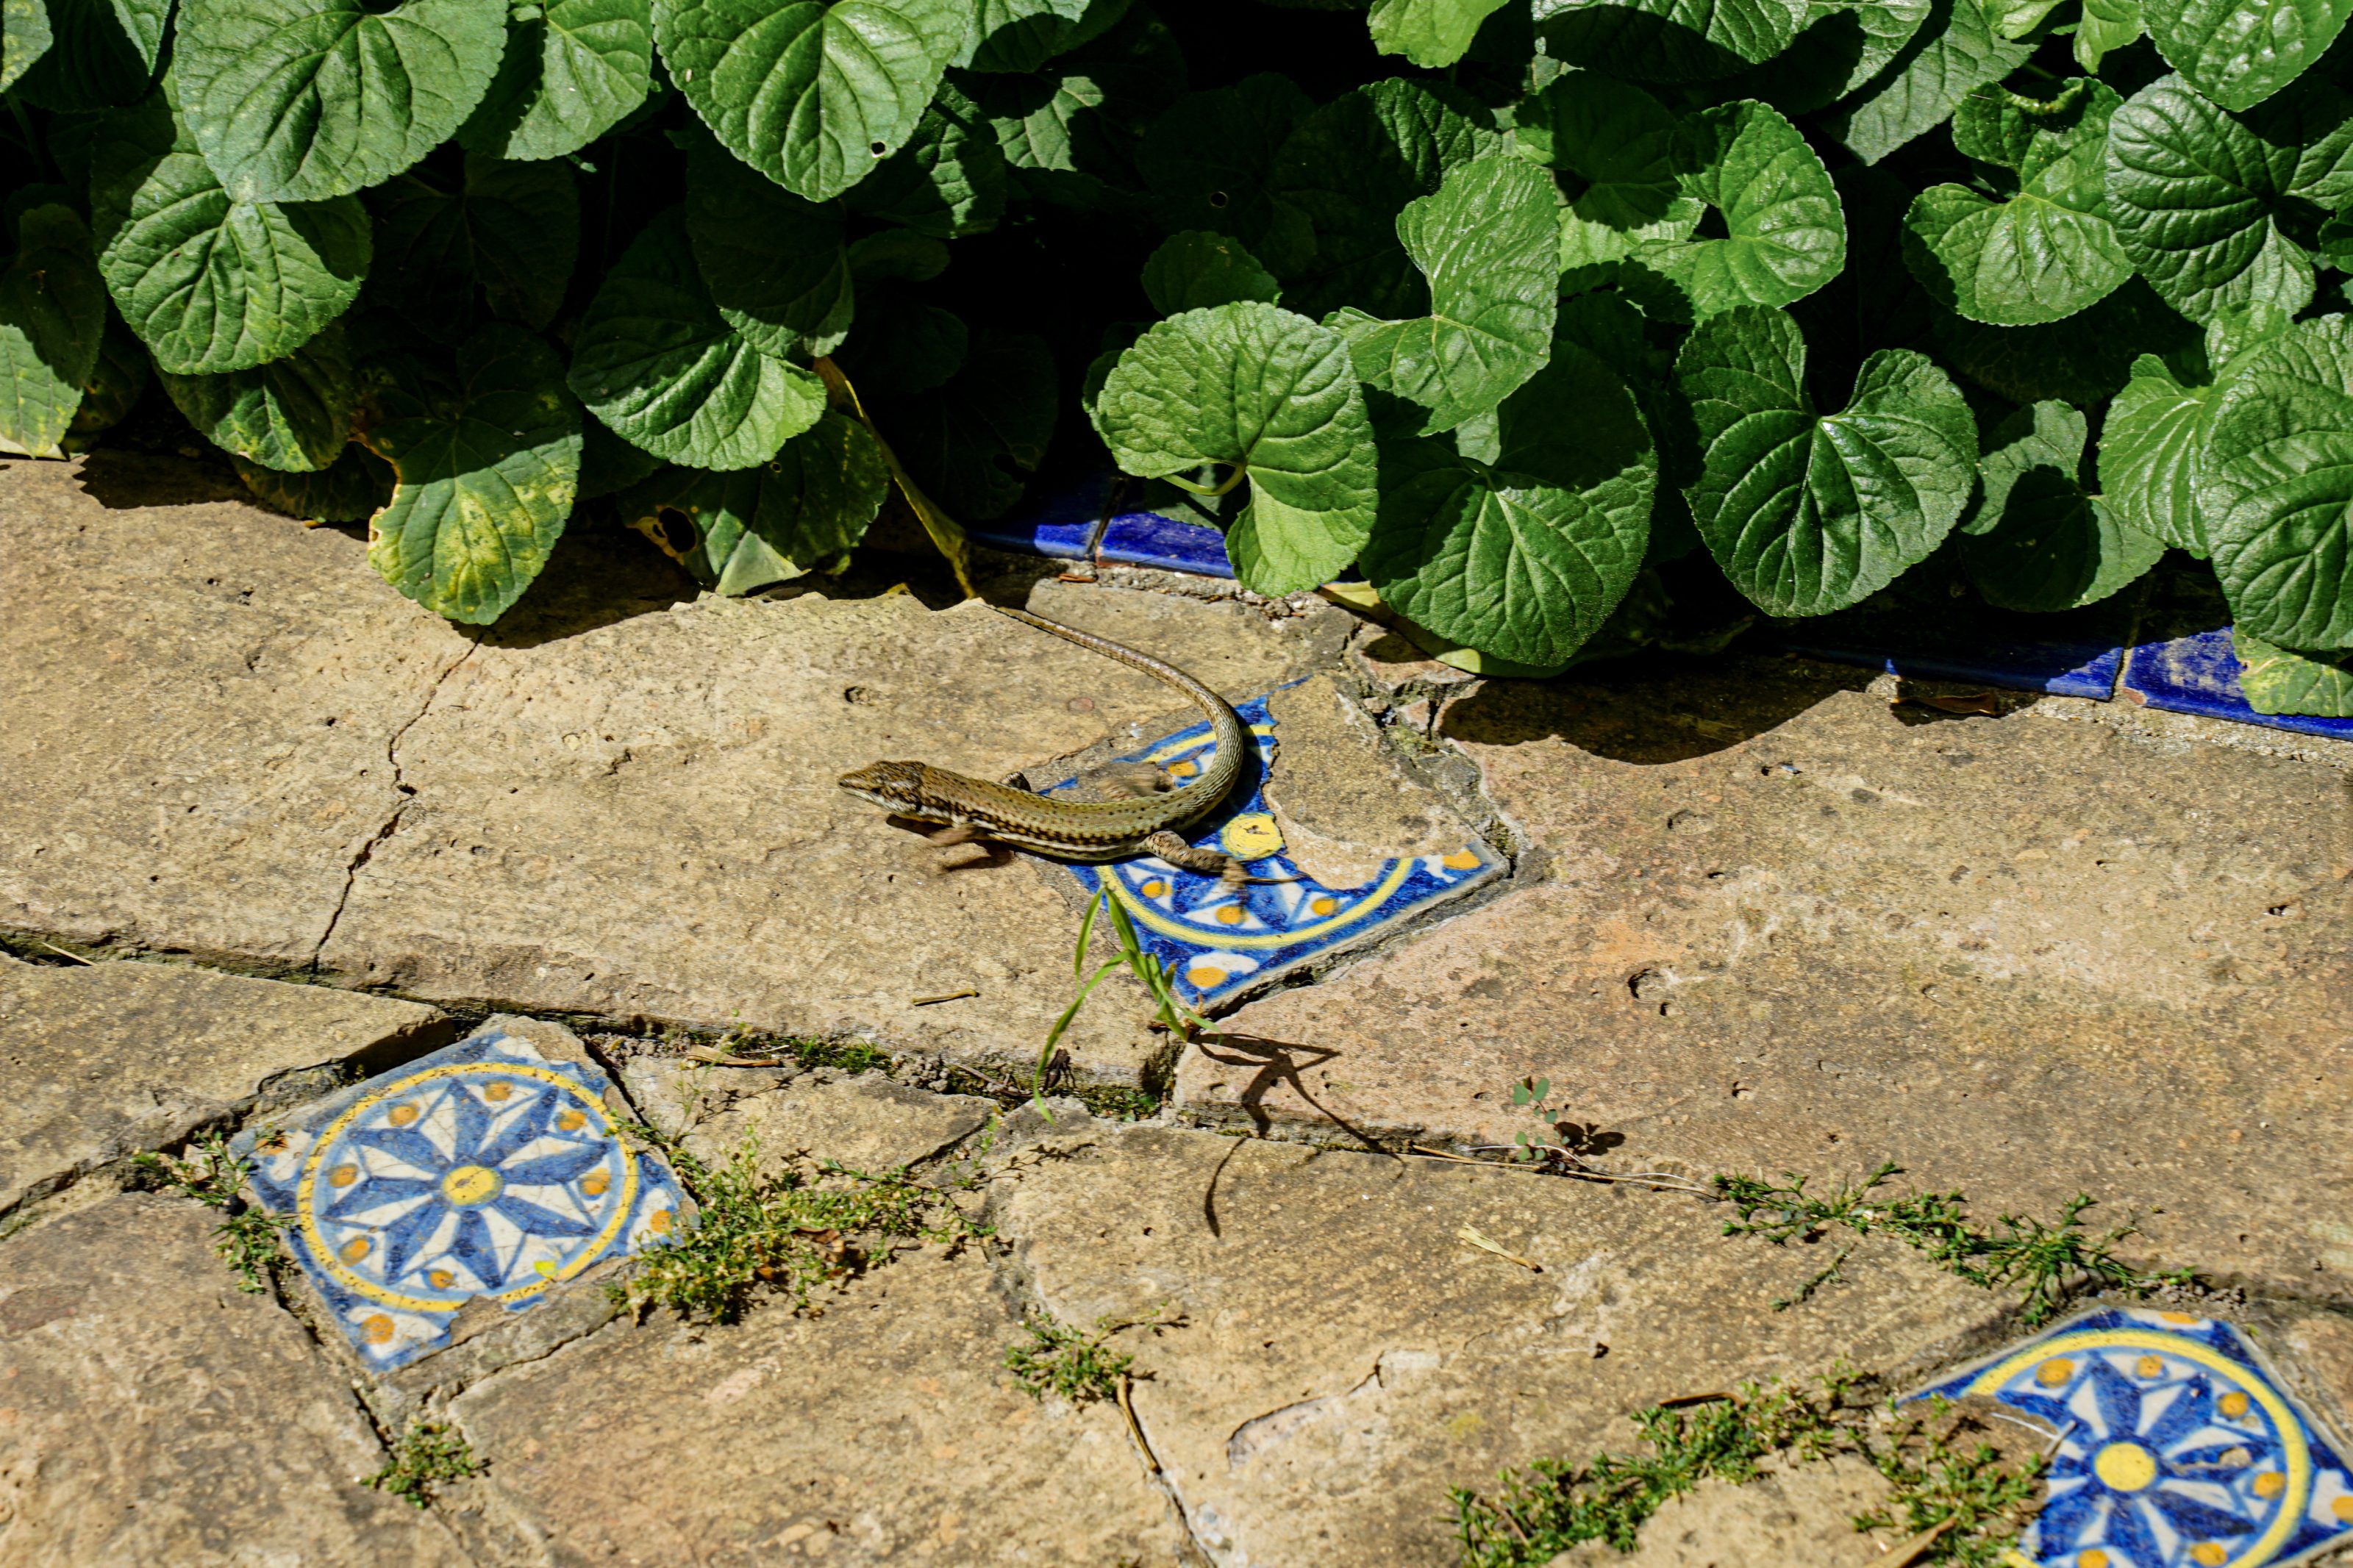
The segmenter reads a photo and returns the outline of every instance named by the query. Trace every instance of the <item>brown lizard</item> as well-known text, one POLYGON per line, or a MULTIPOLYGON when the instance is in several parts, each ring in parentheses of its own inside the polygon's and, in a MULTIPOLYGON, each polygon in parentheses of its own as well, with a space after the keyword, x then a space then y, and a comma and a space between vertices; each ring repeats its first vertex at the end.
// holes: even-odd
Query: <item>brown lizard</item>
POLYGON ((1140 798, 1101 801, 1058 800, 1008 783, 989 783, 916 761, 881 761, 841 777, 839 786, 900 817, 945 826, 930 838, 938 845, 991 839, 1062 859, 1103 863, 1150 854, 1184 869, 1232 883, 1287 881, 1295 878, 1253 878, 1229 855, 1189 844, 1178 831, 1209 814, 1224 800, 1240 776, 1249 733, 1235 710, 1207 686, 1183 670, 1120 644, 1018 609, 997 606, 999 613, 1143 671, 1177 689, 1207 712, 1212 724, 1215 757, 1195 783, 1140 798))

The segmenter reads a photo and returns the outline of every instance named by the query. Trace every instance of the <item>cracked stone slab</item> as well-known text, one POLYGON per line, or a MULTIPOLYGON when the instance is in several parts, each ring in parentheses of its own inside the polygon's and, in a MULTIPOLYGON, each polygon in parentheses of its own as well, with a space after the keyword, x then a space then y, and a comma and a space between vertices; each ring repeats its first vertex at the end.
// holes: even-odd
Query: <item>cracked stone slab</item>
POLYGON ((756 1144, 762 1168, 773 1171, 797 1154, 871 1173, 911 1166, 947 1149, 983 1129, 1001 1108, 982 1097, 928 1093, 901 1086, 877 1071, 845 1079, 811 1072, 779 1083, 777 1074, 672 1058, 638 1058, 624 1068, 624 1079, 645 1115, 659 1127, 687 1131, 686 1148, 707 1163, 720 1164, 750 1139, 756 1144))
POLYGON ((211 1247, 212 1212, 180 1199, 132 1193, 0 1241, 0 1562, 96 1568, 236 1568, 284 1562, 311 1568, 462 1568, 470 1560, 438 1519, 358 1481, 382 1466, 385 1455, 343 1377, 316 1354, 301 1326, 263 1297, 243 1293, 211 1247))
MULTIPOLYGON (((482 998, 534 1009, 876 1039, 965 1064, 1027 1062, 1065 1004, 1075 920, 1047 871, 1005 852, 969 846, 946 856, 837 787, 839 774, 877 759, 912 756, 992 778, 1114 733, 1143 734, 1173 703, 1165 685, 973 604, 934 613, 906 594, 843 601, 810 595, 750 602, 713 597, 540 641, 526 613, 503 647, 487 641, 450 676, 402 745, 405 782, 416 790, 396 832, 375 847, 322 957, 338 973, 433 999, 482 998), (928 1006, 913 999, 969 988, 978 995, 928 1006)), ((1237 697, 1275 684, 1313 640, 1301 620, 1273 626, 1243 608, 1047 584, 1030 599, 1042 614, 1102 624, 1237 697)), ((1080 1072, 1133 1083, 1166 1047, 1148 1033, 1141 987, 1104 986, 1068 1038, 1080 1072)), ((566 614, 559 591, 536 614, 566 614)))
POLYGON ((2080 1190, 2100 1200, 2087 1224, 2140 1224, 2130 1249, 2295 1294, 2341 1294, 2353 1280, 2353 1170, 2338 1155, 2353 1132, 2353 825, 2344 772, 2325 763, 2056 721, 2035 704, 1994 719, 1895 709, 1861 673, 1789 661, 1736 659, 1655 678, 1487 684, 1447 710, 1444 735, 1482 768, 1489 795, 1550 864, 1549 877, 1314 988, 1254 1003, 1230 1023, 1270 1046, 1203 1046, 1179 1065, 1178 1101, 1206 1113, 1492 1144, 1538 1128, 1509 1100, 1516 1080, 1546 1077, 1557 1131, 1610 1168, 1850 1173, 1894 1158, 1921 1184, 1966 1190, 1979 1215, 2052 1213, 2080 1190))
POLYGON ((135 1152, 175 1146, 201 1129, 233 1121, 276 1099, 302 1098, 333 1085, 354 1063, 425 1049, 453 1031, 436 1010, 417 1004, 212 973, 178 965, 125 962, 74 966, 36 965, 0 955, 0 1078, 9 1088, 0 1098, 0 1216, 135 1152))
POLYGON ((810 1318, 771 1307, 733 1326, 689 1327, 664 1319, 617 1324, 543 1361, 502 1373, 455 1400, 450 1411, 489 1468, 485 1487, 554 1561, 742 1568, 810 1558, 830 1563, 981 1562, 1168 1568, 1185 1561, 1183 1531, 1146 1475, 1111 1405, 1031 1402, 1001 1369, 1004 1349, 1020 1340, 1018 1317, 994 1290, 980 1260, 924 1248, 867 1275, 810 1318))
POLYGON ((34 933, 268 965, 307 964, 332 922, 353 860, 399 805, 389 746, 469 645, 468 636, 386 589, 364 563, 364 546, 337 530, 310 530, 191 482, 189 466, 96 458, 76 462, 0 462, 0 622, 10 628, 4 661, 10 707, 0 746, 0 922, 34 933))
POLYGON ((1547 1568, 1755 1568, 1802 1564, 1819 1568, 1864 1568, 1892 1549, 1892 1532, 1858 1533, 1852 1521, 1883 1506, 1890 1488, 1876 1469, 1857 1458, 1841 1456, 1774 1469, 1744 1485, 1711 1479, 1666 1502, 1643 1527, 1636 1551, 1623 1554, 1604 1542, 1589 1542, 1555 1557, 1547 1568))
POLYGON ((1073 1325, 1170 1310, 1187 1326, 1118 1343, 1137 1357, 1136 1412, 1199 1541, 1221 1568, 1319 1563, 1454 1564, 1458 1553, 1444 1515, 1449 1487, 1489 1488, 1499 1468, 1633 1445, 1628 1413, 1659 1401, 1722 1390, 1745 1378, 1816 1373, 1841 1356, 1893 1383, 1976 1346, 2000 1306, 1894 1244, 1872 1243, 1846 1263, 1851 1286, 1777 1312, 1768 1308, 1829 1261, 1817 1248, 1778 1248, 1720 1235, 1721 1210, 1676 1194, 1168 1129, 1092 1124, 1060 1136, 1060 1154, 1000 1177, 994 1212, 1017 1264, 1046 1308, 1073 1325), (1468 1226, 1543 1267, 1540 1275, 1461 1241, 1468 1226))

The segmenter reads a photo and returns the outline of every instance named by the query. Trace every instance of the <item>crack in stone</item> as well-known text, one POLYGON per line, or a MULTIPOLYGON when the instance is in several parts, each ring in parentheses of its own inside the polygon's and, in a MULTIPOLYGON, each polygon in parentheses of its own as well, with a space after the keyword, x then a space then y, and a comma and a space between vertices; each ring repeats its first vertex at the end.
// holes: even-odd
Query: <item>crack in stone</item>
POLYGON ((338 899, 313 949, 307 969, 313 974, 321 972, 323 951, 340 922, 360 872, 370 861, 375 849, 393 835, 416 795, 416 789, 405 783, 397 748, 408 731, 428 713, 446 682, 480 645, 479 635, 457 658, 440 671, 416 713, 399 726, 387 740, 386 757, 399 798, 377 830, 359 846, 346 868, 338 899))

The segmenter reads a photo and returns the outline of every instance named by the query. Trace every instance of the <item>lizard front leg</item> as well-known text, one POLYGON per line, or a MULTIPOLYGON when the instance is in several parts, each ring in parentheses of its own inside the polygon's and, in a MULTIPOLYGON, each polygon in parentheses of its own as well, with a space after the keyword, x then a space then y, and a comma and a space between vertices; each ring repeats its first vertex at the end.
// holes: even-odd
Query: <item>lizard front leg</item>
POLYGON ((1215 876, 1227 887, 1285 883, 1300 879, 1297 875, 1272 878, 1251 876, 1240 861, 1218 850, 1192 846, 1175 831, 1163 829, 1142 840, 1142 847, 1170 864, 1198 875, 1215 876))

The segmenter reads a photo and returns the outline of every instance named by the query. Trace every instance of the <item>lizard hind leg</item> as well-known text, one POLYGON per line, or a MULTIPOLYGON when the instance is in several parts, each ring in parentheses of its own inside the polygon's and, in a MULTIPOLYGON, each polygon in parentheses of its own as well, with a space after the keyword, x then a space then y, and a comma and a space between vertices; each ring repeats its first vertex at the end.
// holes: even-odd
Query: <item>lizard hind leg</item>
POLYGON ((1277 884, 1299 880, 1298 875, 1269 878, 1250 875, 1242 862, 1219 851, 1190 845, 1174 831, 1163 829, 1142 840, 1142 847, 1164 861, 1198 875, 1215 876, 1227 886, 1277 884))

